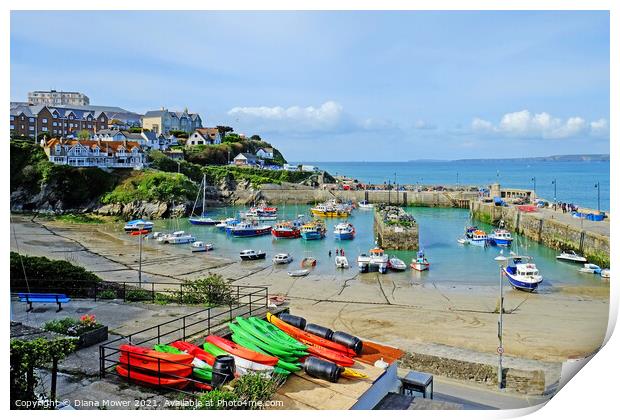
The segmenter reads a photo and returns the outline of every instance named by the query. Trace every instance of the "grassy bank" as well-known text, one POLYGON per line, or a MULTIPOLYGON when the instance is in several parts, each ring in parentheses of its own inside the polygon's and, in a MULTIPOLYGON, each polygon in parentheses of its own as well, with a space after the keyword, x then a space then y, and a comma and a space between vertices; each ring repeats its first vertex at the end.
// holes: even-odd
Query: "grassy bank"
POLYGON ((182 174, 165 172, 153 170, 144 170, 142 171, 137 171, 130 177, 126 179, 111 191, 102 195, 101 202, 105 204, 116 203, 129 203, 135 201, 176 201, 183 202, 194 199, 198 191, 197 185, 191 181, 188 177, 182 174))

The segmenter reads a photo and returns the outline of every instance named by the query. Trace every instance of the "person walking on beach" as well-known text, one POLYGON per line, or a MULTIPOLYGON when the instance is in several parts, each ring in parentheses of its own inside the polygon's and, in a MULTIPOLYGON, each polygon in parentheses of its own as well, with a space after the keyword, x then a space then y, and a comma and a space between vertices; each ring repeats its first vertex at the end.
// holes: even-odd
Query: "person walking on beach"
POLYGON ((331 259, 332 253, 332 251, 330 250, 329 250, 328 255, 331 259))

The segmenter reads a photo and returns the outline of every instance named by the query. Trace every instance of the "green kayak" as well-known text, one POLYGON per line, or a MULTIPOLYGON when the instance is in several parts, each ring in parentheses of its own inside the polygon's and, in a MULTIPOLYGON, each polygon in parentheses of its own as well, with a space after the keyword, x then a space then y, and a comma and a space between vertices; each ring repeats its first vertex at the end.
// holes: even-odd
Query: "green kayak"
POLYGON ((205 342, 203 345, 204 350, 216 357, 222 355, 228 355, 229 353, 221 349, 215 345, 209 342, 205 342))
POLYGON ((292 350, 280 345, 274 345, 270 342, 266 342, 262 341, 254 335, 249 333, 238 324, 229 324, 231 331, 247 341, 248 341, 266 351, 267 353, 283 359, 287 361, 295 360, 308 354, 297 350, 292 350))
POLYGON ((269 322, 259 318, 255 317, 249 317, 248 320, 258 331, 263 333, 268 334, 278 340, 289 343, 297 347, 302 348, 306 351, 307 346, 300 342, 269 322))
POLYGON ((170 345, 162 344, 158 344, 152 347, 156 351, 173 354, 187 354, 170 345))
MULTIPOLYGON (((204 366, 199 368, 194 366, 193 371, 193 377, 199 380, 203 381, 210 382, 212 378, 212 368, 208 364, 204 363, 204 366)), ((173 354, 186 354, 175 347, 168 345, 163 344, 159 344, 152 347, 155 350, 161 352, 173 354)))
MULTIPOLYGON (((233 341, 241 346, 259 353, 270 355, 271 354, 263 350, 259 347, 237 335, 233 333, 232 338, 233 341)), ((290 372, 295 372, 301 370, 301 365, 296 363, 292 363, 279 359, 276 367, 286 370, 290 372)))
POLYGON ((236 319, 239 326, 242 329, 247 333, 252 335, 270 346, 269 351, 274 350, 281 350, 301 357, 307 355, 307 346, 300 346, 284 340, 264 330, 258 329, 247 320, 238 316, 236 319))
POLYGON ((210 382, 212 379, 212 370, 209 369, 195 368, 193 370, 193 377, 202 381, 210 382))

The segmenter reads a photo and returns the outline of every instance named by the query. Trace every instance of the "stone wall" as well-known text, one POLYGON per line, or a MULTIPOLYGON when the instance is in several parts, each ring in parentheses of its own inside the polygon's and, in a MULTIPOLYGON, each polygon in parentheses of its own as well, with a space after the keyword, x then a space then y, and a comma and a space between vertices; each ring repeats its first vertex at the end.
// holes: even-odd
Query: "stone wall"
MULTIPOLYGON (((485 364, 454 359, 424 354, 407 352, 400 360, 400 367, 429 373, 459 380, 464 380, 497 387, 498 379, 498 367, 485 364)), ((545 373, 541 370, 524 370, 509 368, 503 368, 504 387, 523 394, 540 395, 545 392, 545 373)))
MULTIPOLYGON (((391 226, 384 223, 383 218, 383 214, 379 211, 375 211, 374 218, 374 229, 377 240, 377 243, 381 248, 391 250, 412 250, 417 251, 419 248, 419 229, 416 222, 411 228, 406 228, 396 225, 391 226)), ((404 213, 404 210, 400 210, 404 213)))
POLYGON ((473 217, 483 222, 496 225, 500 220, 504 220, 506 228, 552 248, 557 249, 572 249, 585 255, 590 262, 609 268, 610 256, 610 242, 608 236, 584 230, 579 227, 567 224, 557 220, 548 218, 538 213, 525 213, 512 206, 506 207, 491 204, 472 201, 471 208, 473 217))

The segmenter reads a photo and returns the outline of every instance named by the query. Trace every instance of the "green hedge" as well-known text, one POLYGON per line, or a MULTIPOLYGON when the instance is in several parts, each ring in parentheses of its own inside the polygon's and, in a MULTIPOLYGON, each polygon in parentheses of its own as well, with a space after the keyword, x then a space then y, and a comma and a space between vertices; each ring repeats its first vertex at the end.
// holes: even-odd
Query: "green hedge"
POLYGON ((95 284, 102 281, 98 276, 80 267, 63 260, 51 260, 46 257, 36 257, 10 252, 10 280, 12 292, 46 292, 65 293, 71 296, 88 296, 95 284))
POLYGON ((144 170, 125 180, 112 191, 104 195, 101 199, 102 203, 106 204, 111 203, 129 203, 137 200, 142 201, 182 201, 193 200, 196 196, 198 190, 196 184, 182 174, 163 172, 151 170, 144 170))

